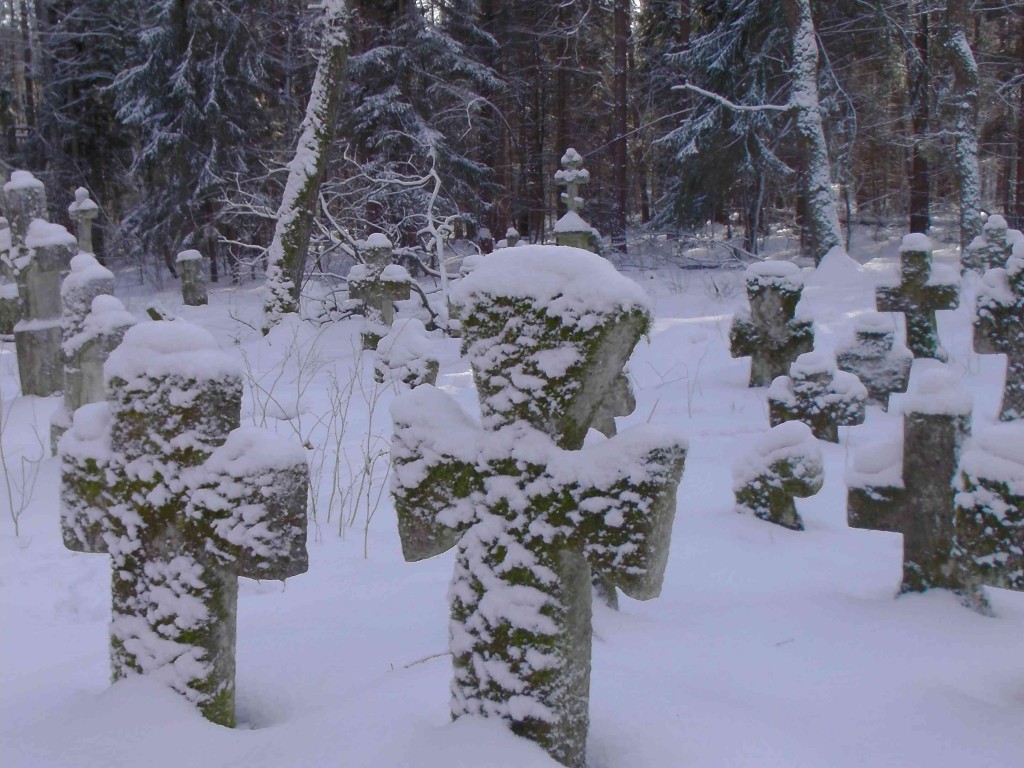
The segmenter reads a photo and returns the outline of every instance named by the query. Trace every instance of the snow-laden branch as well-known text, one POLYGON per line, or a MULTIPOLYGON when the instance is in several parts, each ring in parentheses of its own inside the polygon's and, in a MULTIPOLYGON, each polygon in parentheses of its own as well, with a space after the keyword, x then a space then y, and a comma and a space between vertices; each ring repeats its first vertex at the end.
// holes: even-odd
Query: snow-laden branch
POLYGON ((777 105, 768 104, 758 105, 743 105, 737 104, 718 94, 704 89, 690 83, 686 83, 681 85, 673 86, 671 90, 689 90, 708 98, 733 111, 744 112, 790 112, 796 108, 795 104, 777 105))

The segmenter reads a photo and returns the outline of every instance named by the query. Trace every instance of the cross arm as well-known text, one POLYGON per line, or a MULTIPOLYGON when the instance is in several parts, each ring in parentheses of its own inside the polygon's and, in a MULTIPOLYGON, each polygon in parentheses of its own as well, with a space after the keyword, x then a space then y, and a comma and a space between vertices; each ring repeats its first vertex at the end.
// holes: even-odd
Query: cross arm
POLYGON ((62 437, 58 445, 60 469, 61 527, 65 546, 72 551, 106 553, 108 549, 104 537, 107 527, 107 510, 110 504, 107 474, 111 453, 110 430, 111 417, 108 403, 103 402, 82 406, 75 413, 72 427, 62 437))
POLYGON ((865 486, 861 487, 851 486, 848 490, 848 502, 847 511, 848 525, 853 528, 905 533, 905 511, 906 492, 904 486, 865 486))
POLYGON ((926 286, 929 303, 932 309, 939 310, 953 310, 959 307, 960 299, 960 292, 958 284, 935 283, 926 286))
POLYGON ((735 358, 749 356, 761 345, 762 335, 758 326, 751 319, 748 312, 741 311, 736 313, 730 328, 730 348, 731 356, 735 358))

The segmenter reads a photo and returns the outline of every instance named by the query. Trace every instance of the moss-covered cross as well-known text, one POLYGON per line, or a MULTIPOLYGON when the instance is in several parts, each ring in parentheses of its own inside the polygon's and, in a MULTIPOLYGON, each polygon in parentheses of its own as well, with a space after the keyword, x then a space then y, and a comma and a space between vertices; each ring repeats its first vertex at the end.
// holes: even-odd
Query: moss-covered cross
POLYGON ((591 643, 591 568, 637 599, 657 597, 667 560, 676 493, 685 457, 685 443, 673 434, 651 426, 638 427, 580 451, 593 417, 650 320, 644 295, 600 257, 577 249, 528 246, 489 256, 459 287, 465 351, 470 358, 481 404, 482 425, 476 423, 447 395, 424 385, 394 401, 393 490, 404 554, 411 562, 457 547, 456 570, 451 589, 452 715, 496 716, 510 721, 513 731, 537 742, 566 766, 583 766, 587 733, 591 643))
POLYGON ((108 401, 84 406, 76 412, 72 427, 60 440, 63 541, 70 550, 110 554, 113 566, 111 640, 112 677, 116 680, 137 672, 155 677, 191 701, 210 721, 229 726, 234 724, 236 612, 239 576, 261 579, 283 579, 307 570, 306 533, 307 466, 302 448, 285 446, 271 432, 238 428, 242 386, 239 365, 223 354, 207 331, 180 321, 134 325, 106 363, 108 401))
POLYGON ((1024 245, 1016 247, 1017 255, 1007 260, 1005 269, 993 269, 986 272, 982 286, 978 293, 976 318, 974 322, 974 348, 977 353, 997 354, 1001 353, 1007 356, 1006 378, 999 418, 1003 421, 1024 420, 1024 245))
POLYGON ((769 420, 773 427, 788 421, 799 421, 809 426, 816 438, 835 443, 839 441, 838 427, 858 425, 864 422, 867 391, 854 374, 837 370, 833 357, 816 351, 801 355, 792 365, 789 376, 777 377, 768 391, 769 420))
POLYGON ((883 410, 888 411, 889 396, 893 392, 905 392, 908 383, 913 359, 912 353, 903 345, 896 345, 892 323, 888 316, 881 313, 874 312, 858 317, 852 341, 836 348, 837 368, 855 374, 867 390, 867 403, 879 405, 883 410))
POLYGON ((381 339, 389 333, 395 314, 394 302, 410 298, 412 278, 404 267, 393 263, 393 244, 384 234, 376 233, 367 238, 363 251, 364 263, 353 265, 347 276, 349 297, 362 302, 365 322, 361 337, 364 350, 374 350, 381 339))
POLYGON ((944 361, 948 358, 939 342, 935 312, 939 310, 951 310, 959 307, 959 287, 956 282, 946 283, 938 282, 933 274, 931 246, 926 236, 918 233, 904 236, 900 249, 900 283, 895 286, 879 286, 876 290, 876 306, 878 311, 903 313, 906 321, 906 344, 915 357, 933 358, 944 361))

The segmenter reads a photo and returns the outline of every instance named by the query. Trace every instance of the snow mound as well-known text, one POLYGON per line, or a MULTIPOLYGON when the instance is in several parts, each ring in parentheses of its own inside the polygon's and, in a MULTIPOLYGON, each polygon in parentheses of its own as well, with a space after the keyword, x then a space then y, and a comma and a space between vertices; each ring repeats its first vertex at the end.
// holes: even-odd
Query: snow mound
POLYGON ((16 190, 34 188, 43 188, 43 183, 30 172, 18 170, 12 172, 10 180, 4 185, 4 192, 10 192, 16 190))
POLYGON ((932 244, 930 240, 926 235, 919 233, 911 233, 903 237, 899 250, 901 253, 913 251, 918 252, 932 252, 932 244))
POLYGON ((188 261, 202 261, 202 255, 198 250, 190 249, 181 252, 177 254, 176 259, 177 263, 188 261))
POLYGON ((915 363, 915 386, 909 395, 902 400, 904 414, 915 413, 934 415, 966 415, 971 413, 973 404, 972 397, 964 385, 962 376, 953 369, 936 361, 920 360, 915 363))
POLYGON ((29 225, 25 240, 25 246, 30 249, 64 245, 71 246, 77 246, 77 238, 73 235, 63 226, 40 219, 34 219, 29 225))
MULTIPOLYGON (((788 421, 780 424, 761 435, 755 440, 749 452, 736 461, 732 468, 733 484, 734 490, 738 490, 754 480, 768 473, 771 465, 778 461, 789 460, 795 463, 804 463, 821 464, 822 458, 820 447, 809 426, 799 421, 788 421)), ((795 475, 802 474, 796 470, 795 475)))
POLYGON ((104 367, 105 380, 108 382, 115 377, 130 382, 139 377, 158 378, 173 376, 196 380, 206 380, 241 376, 241 366, 234 356, 224 354, 211 334, 205 329, 181 320, 142 323, 131 328, 125 335, 123 342, 110 356, 104 367))
POLYGON ((998 424, 975 436, 970 442, 961 459, 960 470, 974 476, 1008 484, 1013 495, 1024 495, 1024 422, 1017 421, 998 424))

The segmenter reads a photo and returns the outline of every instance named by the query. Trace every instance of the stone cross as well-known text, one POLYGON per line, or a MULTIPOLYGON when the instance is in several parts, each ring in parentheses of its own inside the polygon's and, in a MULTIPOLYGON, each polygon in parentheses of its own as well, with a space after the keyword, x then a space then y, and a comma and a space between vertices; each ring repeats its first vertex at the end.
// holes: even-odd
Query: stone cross
POLYGON ((822 453, 808 425, 796 421, 791 421, 774 426, 769 432, 757 439, 750 452, 741 458, 733 467, 734 492, 738 511, 751 513, 761 519, 795 530, 804 530, 802 520, 796 509, 794 499, 811 497, 821 490, 824 479, 822 453))
POLYGON ((881 312, 903 312, 906 322, 906 344, 915 357, 926 357, 945 361, 947 357, 939 342, 935 312, 939 310, 952 310, 959 306, 959 288, 956 282, 938 282, 933 274, 930 242, 925 235, 917 233, 904 236, 900 250, 900 283, 895 286, 881 286, 876 289, 876 307, 881 312))
POLYGON ((567 207, 567 211, 556 223, 554 229, 557 244, 585 249, 595 253, 600 252, 600 241, 590 224, 583 219, 581 215, 585 200, 580 195, 580 187, 590 183, 590 172, 583 168, 583 159, 573 148, 569 148, 561 158, 562 169, 556 172, 555 179, 557 184, 566 188, 560 195, 560 199, 567 207))
POLYGON ((63 387, 63 371, 61 319, 62 309, 60 290, 61 282, 69 267, 70 259, 78 252, 77 241, 64 227, 46 221, 46 198, 42 183, 28 172, 16 170, 4 188, 4 204, 12 235, 11 261, 17 282, 21 316, 14 330, 22 395, 48 396, 60 392, 63 387))
POLYGON ((1024 241, 1024 235, 1018 230, 1009 229, 1005 217, 998 215, 991 215, 983 226, 982 233, 972 241, 964 251, 961 259, 963 272, 974 271, 982 275, 988 269, 1001 267, 1011 255, 1011 251, 1016 242, 1024 241))
POLYGON ((813 322, 808 319, 796 319, 795 312, 803 290, 803 281, 799 267, 790 262, 777 261, 756 263, 746 269, 746 290, 750 306, 749 312, 737 312, 730 329, 730 345, 732 357, 751 356, 749 387, 767 386, 778 376, 786 374, 792 362, 801 354, 812 350, 814 342, 813 322))
POLYGON ((1006 376, 999 419, 1003 421, 1024 420, 1024 245, 1014 247, 1014 256, 1007 260, 1005 268, 993 269, 986 272, 977 299, 977 311, 974 323, 974 348, 976 352, 986 354, 1005 354, 1007 358, 1006 376))
POLYGON ((666 565, 677 489, 685 457, 685 444, 675 434, 646 424, 579 451, 595 413, 650 321, 647 297, 599 256, 576 250, 565 252, 548 247, 489 255, 457 288, 453 298, 462 305, 464 352, 470 357, 480 401, 482 424, 477 424, 446 394, 424 385, 394 400, 393 491, 405 559, 418 561, 457 546, 455 574, 451 588, 452 714, 497 717, 509 721, 514 732, 537 742, 563 765, 583 768, 587 735, 591 642, 591 568, 638 600, 657 597, 666 565))
POLYGON ((816 438, 835 443, 839 441, 838 427, 862 424, 865 418, 866 389, 855 375, 837 369, 833 358, 817 351, 801 354, 790 367, 790 376, 776 377, 768 391, 769 418, 772 427, 787 421, 797 421, 808 425, 816 438))
POLYGON ((377 345, 378 358, 374 364, 374 378, 379 384, 388 381, 398 381, 410 388, 425 384, 435 385, 439 369, 440 363, 434 350, 434 345, 422 321, 416 318, 403 318, 395 321, 389 333, 381 339, 377 345))
POLYGON ((961 453, 970 433, 972 401, 955 372, 941 368, 922 371, 915 394, 908 395, 903 404, 902 461, 898 451, 875 449, 857 454, 852 470, 847 473, 848 495, 848 522, 851 527, 903 533, 903 574, 900 592, 924 591, 930 588, 960 589, 961 585, 951 554, 954 531, 954 482, 961 453))
POLYGON ((77 223, 78 245, 79 251, 87 253, 93 253, 92 234, 92 223, 98 214, 98 205, 90 199, 88 191, 85 187, 80 187, 75 190, 75 201, 69 205, 68 210, 71 217, 77 223))
POLYGON ((908 382, 914 355, 902 344, 896 346, 892 320, 884 314, 872 312, 857 317, 853 341, 837 348, 836 358, 838 368, 856 375, 867 390, 867 403, 879 405, 887 412, 890 392, 905 392, 908 382))
POLYGON ((961 575, 963 603, 979 611, 990 614, 992 610, 982 586, 988 585, 1011 590, 1024 591, 1024 420, 1007 424, 1000 424, 972 439, 960 462, 957 486, 953 556, 961 575))
POLYGON ((378 233, 370 236, 363 251, 364 263, 354 265, 350 270, 347 277, 349 297, 363 302, 365 324, 361 336, 364 349, 375 350, 378 343, 389 331, 394 319, 394 301, 409 299, 411 291, 412 278, 404 267, 392 263, 392 244, 386 236, 378 233))
POLYGON ((213 723, 234 725, 237 578, 283 579, 306 571, 306 500, 309 480, 304 451, 268 431, 254 428, 238 429, 242 389, 241 366, 220 350, 209 332, 179 320, 141 323, 131 328, 105 365, 108 401, 84 406, 75 413, 73 425, 60 441, 62 524, 65 545, 74 551, 108 553, 112 561, 112 618, 110 630, 112 672, 114 680, 136 673, 152 676, 188 699, 213 723))
POLYGON ((184 251, 177 254, 176 261, 179 271, 183 301, 186 306, 200 306, 208 304, 208 296, 206 280, 201 252, 193 249, 184 251))

